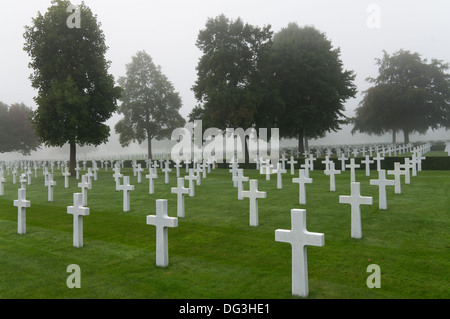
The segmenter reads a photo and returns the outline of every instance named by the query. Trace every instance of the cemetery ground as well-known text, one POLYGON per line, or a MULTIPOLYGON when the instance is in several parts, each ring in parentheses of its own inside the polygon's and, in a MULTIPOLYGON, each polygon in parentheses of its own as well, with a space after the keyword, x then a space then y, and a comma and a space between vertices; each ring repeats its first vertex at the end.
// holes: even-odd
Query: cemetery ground
MULTIPOLYGON (((155 199, 168 199, 168 216, 177 217, 177 195, 170 192, 176 185, 175 168, 170 174, 170 184, 164 184, 164 175, 159 168, 155 186, 155 194, 148 194, 148 179, 143 176, 140 185, 129 167, 120 170, 136 188, 131 194, 130 212, 122 212, 123 193, 116 190, 112 170, 100 169, 87 198, 90 215, 84 217, 84 247, 72 247, 73 216, 67 213, 67 206, 73 205, 73 193, 81 192, 73 175, 68 189, 64 188, 64 178, 55 167, 54 202, 48 202, 41 168, 26 189, 26 197, 32 204, 26 211, 26 234, 17 234, 17 207, 12 206, 21 183, 12 184, 12 175, 6 176, 5 195, 0 197, 0 298, 176 298, 251 299, 256 298, 293 299, 291 291, 291 245, 275 241, 275 229, 291 229, 291 208, 306 208, 306 230, 325 234, 325 245, 321 247, 308 246, 309 298, 397 298, 450 298, 449 279, 450 171, 424 170, 411 177, 411 184, 405 184, 402 176, 401 194, 394 194, 394 186, 387 187, 387 210, 378 210, 378 187, 369 184, 369 180, 379 178, 373 169, 369 178, 363 169, 356 170, 356 181, 361 182, 361 195, 373 197, 373 206, 361 205, 362 239, 351 239, 350 205, 339 203, 339 195, 350 195, 350 173, 348 169, 336 176, 336 192, 329 192, 329 177, 321 170, 309 171, 314 183, 306 185, 306 205, 299 204, 299 186, 291 181, 298 176, 298 168, 292 176, 289 170, 283 176, 283 189, 277 189, 276 175, 272 174, 269 181, 255 169, 244 169, 244 175, 259 180, 258 189, 267 193, 267 198, 259 200, 259 226, 249 226, 249 199, 239 200, 228 169, 214 169, 195 187, 195 197, 185 196, 185 218, 178 218, 178 227, 168 229, 169 247, 169 266, 165 268, 155 266, 155 227, 146 224, 146 216, 155 214, 155 199), (81 288, 69 289, 66 282, 70 274, 66 268, 72 264, 79 265, 81 273, 81 288), (381 288, 368 288, 366 281, 371 274, 366 268, 371 264, 379 265, 381 288)), ((249 182, 244 182, 244 189, 248 189, 249 182)), ((187 175, 182 167, 181 176, 187 175)))

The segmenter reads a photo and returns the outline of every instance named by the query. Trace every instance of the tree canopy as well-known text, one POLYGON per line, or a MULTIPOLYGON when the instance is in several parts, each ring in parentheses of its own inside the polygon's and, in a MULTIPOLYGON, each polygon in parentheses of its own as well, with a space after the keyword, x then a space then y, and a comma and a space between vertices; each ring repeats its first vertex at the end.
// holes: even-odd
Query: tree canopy
POLYGON ((148 147, 148 158, 152 158, 151 143, 152 138, 161 139, 170 137, 173 130, 178 127, 184 126, 185 121, 179 113, 182 104, 178 92, 176 92, 172 84, 162 72, 161 67, 154 64, 151 57, 144 50, 136 53, 132 58, 132 62, 126 65, 126 76, 120 77, 118 81, 124 91, 121 98, 122 103, 119 108, 119 113, 125 115, 115 126, 116 133, 119 133, 119 140, 122 146, 127 146, 130 142, 135 141, 141 143, 147 139, 148 147))
POLYGON ((367 80, 374 85, 366 91, 364 97, 356 111, 352 133, 358 132, 380 135, 390 131, 394 133, 399 130, 404 132, 404 142, 409 144, 409 134, 413 132, 424 133, 429 129, 436 129, 442 127, 450 128, 450 87, 449 76, 446 72, 450 66, 440 60, 432 59, 430 63, 418 54, 403 50, 399 50, 390 56, 385 50, 381 59, 376 59, 376 63, 379 67, 379 74, 377 78, 368 78, 367 80))
POLYGON ((300 152, 304 152, 303 137, 314 137, 322 135, 326 132, 339 130, 341 124, 347 120, 343 113, 345 109, 344 103, 347 99, 355 96, 356 88, 353 82, 355 77, 353 71, 344 70, 339 48, 333 48, 331 41, 327 39, 325 34, 311 26, 299 27, 296 23, 292 23, 274 35, 269 61, 272 76, 269 80, 270 86, 279 96, 276 101, 274 114, 273 118, 279 128, 281 137, 298 137, 300 152))
POLYGON ((105 59, 105 54, 108 48, 105 43, 105 38, 97 18, 87 6, 82 2, 78 8, 80 15, 80 27, 71 27, 68 21, 70 14, 66 11, 71 5, 70 1, 62 0, 53 0, 51 6, 45 14, 38 13, 31 26, 26 26, 24 35, 25 41, 24 49, 32 59, 28 66, 34 70, 30 77, 32 86, 38 90, 35 100, 38 106, 33 115, 32 121, 37 134, 44 145, 62 147, 65 143, 70 143, 70 169, 74 173, 76 157, 76 145, 98 145, 108 140, 110 129, 105 123, 117 108, 116 100, 120 95, 120 88, 115 86, 113 76, 108 73, 110 62, 105 59))
POLYGON ((7 152, 19 152, 25 155, 29 155, 31 151, 37 150, 40 144, 31 123, 30 118, 33 110, 22 103, 16 103, 9 106, 1 102, 0 103, 0 153, 7 152))
POLYGON ((209 18, 204 29, 199 32, 196 44, 203 54, 199 61, 196 69, 198 78, 192 88, 199 103, 190 114, 190 120, 201 119, 204 127, 216 127, 220 129, 240 127, 247 128, 255 124, 255 115, 258 110, 259 100, 262 95, 258 93, 258 84, 262 82, 261 71, 261 62, 264 55, 270 48, 272 33, 269 25, 262 28, 245 23, 239 18, 235 20, 230 20, 222 14, 215 18, 209 18))

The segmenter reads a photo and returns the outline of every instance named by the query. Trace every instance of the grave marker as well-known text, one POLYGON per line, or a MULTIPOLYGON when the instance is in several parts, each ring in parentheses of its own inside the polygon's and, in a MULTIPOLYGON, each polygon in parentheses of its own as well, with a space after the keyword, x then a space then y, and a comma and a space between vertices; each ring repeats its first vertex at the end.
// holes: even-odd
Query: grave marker
POLYGON ((168 227, 178 227, 178 218, 168 217, 167 212, 167 199, 157 199, 156 202, 156 215, 147 215, 147 224, 156 226, 156 265, 162 267, 167 267, 169 263, 168 252, 168 227))
POLYGON ((53 179, 53 174, 48 174, 48 177, 46 181, 45 182, 45 186, 48 187, 48 200, 49 202, 53 202, 53 188, 56 184, 55 180, 54 182, 53 179))
POLYGON ((184 176, 185 179, 189 180, 189 196, 192 197, 194 196, 195 192, 194 186, 195 188, 194 182, 197 178, 194 174, 194 170, 190 168, 189 170, 189 174, 188 176, 184 176))
POLYGON ((123 184, 119 186, 119 191, 123 191, 123 211, 126 212, 130 211, 130 191, 134 190, 134 185, 130 185, 129 182, 129 176, 124 176, 123 179, 123 184))
POLYGON ((324 233, 313 233, 306 230, 306 210, 302 209, 291 209, 291 230, 279 229, 275 230, 275 241, 289 243, 292 247, 292 294, 303 297, 307 297, 309 293, 308 282, 307 257, 307 246, 324 246, 324 233))
POLYGON ((243 175, 244 171, 243 169, 238 169, 237 171, 237 175, 233 177, 233 181, 237 182, 238 194, 238 200, 243 200, 242 194, 243 188, 243 182, 245 181, 249 181, 249 177, 246 177, 243 175))
POLYGON ((346 168, 350 168, 350 180, 351 182, 355 182, 355 168, 359 168, 360 166, 359 164, 355 164, 355 158, 351 158, 350 160, 350 164, 348 164, 347 163, 346 168))
POLYGON ((30 201, 26 200, 26 190, 25 188, 22 188, 18 189, 18 199, 13 201, 13 205, 17 207, 18 209, 18 226, 17 230, 18 234, 25 234, 26 232, 26 208, 31 206, 30 205, 30 201))
POLYGON ((73 214, 73 246, 78 248, 83 247, 83 216, 89 215, 89 208, 83 206, 83 194, 79 193, 73 193, 73 206, 67 206, 67 214, 73 214))
POLYGON ((394 185, 395 189, 394 193, 397 194, 401 194, 401 175, 405 175, 405 171, 401 170, 400 164, 399 162, 395 162, 394 165, 394 170, 389 170, 386 172, 390 175, 394 175, 394 185))
POLYGON ((250 202, 250 226, 258 226, 259 224, 258 211, 258 199, 261 198, 266 198, 266 192, 258 191, 258 180, 256 179, 252 179, 251 178, 250 183, 249 191, 242 191, 242 197, 245 198, 249 198, 250 202))
POLYGON ((334 191, 336 190, 335 183, 335 174, 341 174, 341 171, 335 169, 335 164, 332 160, 329 164, 329 170, 325 170, 324 172, 325 174, 330 176, 330 191, 334 191))
POLYGON ((78 187, 80 187, 82 192, 82 196, 83 202, 82 200, 83 206, 87 206, 87 189, 89 189, 89 185, 88 180, 86 175, 82 175, 82 178, 80 183, 78 183, 78 187))
POLYGON ((71 175, 70 172, 69 172, 67 167, 65 167, 65 170, 63 174, 62 174, 64 177, 65 184, 65 188, 69 188, 69 176, 71 175))
POLYGON ((299 185, 299 203, 302 204, 306 204, 306 197, 305 184, 307 183, 311 183, 313 182, 312 178, 308 178, 305 173, 305 171, 304 169, 300 169, 299 172, 299 177, 297 178, 293 178, 292 181, 294 183, 298 183, 299 185))
POLYGON ((150 165, 149 170, 149 174, 148 174, 144 176, 149 179, 149 194, 154 194, 154 179, 158 177, 158 176, 155 171, 156 171, 156 168, 153 169, 150 165))
POLYGON ((354 238, 359 239, 362 237, 361 218, 361 212, 360 205, 372 205, 373 201, 373 197, 364 197, 360 195, 360 182, 351 182, 351 196, 339 196, 339 203, 345 203, 351 205, 351 237, 354 238))
POLYGON ((370 180, 370 185, 377 185, 379 189, 379 210, 383 210, 387 209, 386 188, 386 186, 393 186, 395 185, 395 181, 386 179, 386 175, 385 177, 386 171, 383 169, 378 171, 378 180, 370 180))
POLYGON ((177 216, 180 217, 185 217, 184 195, 189 193, 189 188, 185 188, 184 185, 184 178, 177 178, 177 187, 172 187, 171 189, 171 193, 176 193, 177 195, 177 216))

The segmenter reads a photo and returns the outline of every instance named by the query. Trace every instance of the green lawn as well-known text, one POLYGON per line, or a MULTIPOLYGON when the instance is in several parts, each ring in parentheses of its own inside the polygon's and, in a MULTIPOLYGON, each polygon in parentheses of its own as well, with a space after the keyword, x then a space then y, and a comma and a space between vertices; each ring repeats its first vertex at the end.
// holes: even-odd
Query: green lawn
POLYGON ((169 268, 160 268, 155 265, 155 226, 146 225, 146 215, 155 214, 155 199, 168 199, 169 216, 176 217, 176 194, 171 194, 170 188, 176 186, 175 173, 170 174, 170 185, 164 184, 164 174, 160 172, 153 195, 148 195, 148 180, 143 178, 140 185, 129 168, 121 171, 129 176, 136 189, 131 192, 131 212, 122 213, 122 192, 116 192, 111 170, 101 170, 88 195, 89 216, 84 217, 84 248, 72 247, 72 215, 67 214, 67 206, 72 205, 73 192, 80 192, 75 178, 71 176, 69 189, 64 189, 64 180, 59 171, 55 171, 54 202, 48 202, 41 170, 27 190, 27 199, 31 201, 31 207, 27 209, 27 234, 17 235, 17 208, 13 206, 19 184, 12 185, 12 176, 6 176, 5 195, 0 197, 0 298, 291 298, 291 245, 275 241, 275 229, 291 229, 290 209, 297 208, 307 209, 307 230, 325 234, 325 247, 308 247, 309 298, 450 298, 449 279, 450 171, 422 171, 406 186, 402 181, 402 194, 394 194, 394 187, 387 188, 388 210, 378 211, 378 187, 369 185, 369 178, 378 178, 374 170, 368 178, 362 169, 357 171, 356 178, 361 184, 361 195, 374 197, 374 206, 362 206, 362 223, 363 239, 350 238, 350 206, 338 202, 339 195, 350 195, 349 170, 336 177, 336 192, 329 192, 329 177, 316 170, 309 173, 314 182, 306 187, 307 205, 298 205, 298 184, 293 184, 289 172, 283 175, 283 190, 276 189, 276 175, 268 181, 255 170, 245 169, 245 176, 259 179, 259 190, 267 192, 267 198, 259 200, 259 227, 249 227, 249 199, 237 200, 237 188, 233 187, 229 170, 215 169, 195 189, 195 197, 185 197, 186 218, 179 218, 178 227, 169 229, 169 268), (81 289, 69 289, 66 284, 69 274, 66 270, 69 264, 78 264, 81 270, 81 289), (370 274, 366 270, 371 263, 381 267, 381 288, 368 289, 365 281, 370 274))

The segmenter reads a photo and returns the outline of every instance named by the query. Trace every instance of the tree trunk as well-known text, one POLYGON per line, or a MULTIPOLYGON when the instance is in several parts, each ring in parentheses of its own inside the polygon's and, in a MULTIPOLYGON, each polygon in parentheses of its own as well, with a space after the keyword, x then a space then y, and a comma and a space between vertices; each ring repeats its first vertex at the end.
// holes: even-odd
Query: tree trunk
POLYGON ((403 130, 404 136, 404 143, 407 144, 409 143, 409 131, 407 130, 403 130))
POLYGON ((70 160, 69 164, 70 172, 71 176, 76 176, 76 170, 75 172, 76 164, 76 143, 74 142, 70 142, 70 160))
POLYGON ((305 136, 304 139, 304 146, 305 150, 309 150, 309 141, 308 137, 305 136))
POLYGON ((147 143, 148 147, 148 159, 152 159, 151 141, 152 137, 151 139, 151 136, 148 135, 147 143))
POLYGON ((305 150, 304 147, 304 131, 301 127, 298 132, 298 148, 299 154, 300 156, 304 155, 305 150))
POLYGON ((394 128, 392 131, 392 143, 395 144, 396 144, 396 131, 394 128))

